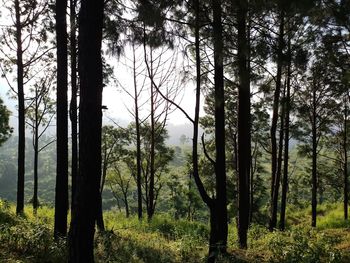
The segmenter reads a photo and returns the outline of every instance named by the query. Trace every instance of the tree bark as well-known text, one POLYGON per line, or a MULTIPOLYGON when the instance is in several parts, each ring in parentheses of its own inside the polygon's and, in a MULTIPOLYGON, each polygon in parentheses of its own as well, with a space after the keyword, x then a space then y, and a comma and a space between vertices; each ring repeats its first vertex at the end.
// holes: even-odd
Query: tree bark
POLYGON ((98 199, 97 213, 96 220, 96 224, 98 228, 99 231, 105 231, 105 227, 104 223, 103 214, 102 197, 102 191, 100 188, 100 193, 98 199))
POLYGON ((68 104, 67 100, 68 82, 68 69, 67 54, 68 56, 67 48, 67 29, 66 16, 67 0, 56 0, 56 30, 57 52, 57 126, 56 130, 57 134, 57 163, 56 178, 55 203, 54 238, 67 236, 67 222, 68 200, 68 116, 68 104))
POLYGON ((70 0, 70 35, 71 69, 71 93, 70 112, 72 145, 71 154, 72 154, 71 161, 72 162, 71 167, 71 207, 72 207, 76 186, 76 181, 78 170, 78 139, 77 106, 77 95, 78 91, 77 86, 77 61, 76 26, 76 0, 70 0))
MULTIPOLYGON (((284 126, 285 110, 285 106, 283 102, 282 104, 282 108, 280 118, 279 142, 278 149, 277 163, 277 167, 274 186, 273 190, 272 207, 271 220, 270 225, 270 229, 272 230, 276 227, 277 223, 278 198, 281 181, 282 165, 283 146, 284 136, 284 126)), ((283 96, 283 101, 285 97, 285 89, 284 87, 283 96)))
POLYGON ((38 101, 38 96, 37 87, 35 90, 36 95, 34 99, 35 99, 35 124, 34 135, 34 143, 33 141, 34 147, 34 172, 33 170, 34 176, 34 187, 33 200, 32 198, 33 204, 33 212, 35 216, 37 214, 38 202, 38 155, 39 151, 38 147, 39 139, 38 131, 39 127, 38 120, 38 106, 39 108, 38 101))
POLYGON ((134 100, 135 112, 136 144, 136 159, 137 173, 136 177, 137 187, 138 211, 138 219, 141 220, 142 218, 142 194, 141 175, 142 171, 141 170, 141 143, 140 126, 139 113, 138 98, 139 96, 137 88, 136 71, 136 65, 135 48, 133 43, 133 65, 134 87, 134 100))
POLYGON ((18 215, 23 214, 24 204, 24 191, 25 169, 25 118, 24 85, 23 77, 24 73, 23 60, 22 37, 22 28, 20 10, 19 0, 15 0, 16 33, 17 49, 17 76, 18 110, 18 165, 17 188, 17 197, 16 214, 18 215))
POLYGON ((103 216, 102 196, 103 191, 107 174, 108 164, 109 160, 108 159, 107 146, 105 145, 102 150, 103 150, 103 160, 101 166, 102 164, 102 173, 101 180, 99 183, 99 194, 97 212, 96 220, 96 224, 97 226, 99 231, 104 231, 105 229, 104 221, 103 216))
POLYGON ((278 39, 277 62, 276 89, 275 87, 273 106, 272 120, 270 132, 271 140, 271 176, 272 174, 271 181, 271 200, 269 228, 271 232, 276 226, 276 221, 273 215, 273 202, 274 204, 273 198, 276 179, 278 160, 277 140, 276 136, 278 120, 279 114, 278 115, 279 109, 279 103, 280 99, 281 87, 283 57, 284 35, 284 13, 281 9, 280 14, 279 36, 278 39))
POLYGON ((248 229, 250 204, 249 203, 249 183, 251 159, 251 128, 250 105, 250 80, 248 52, 249 48, 247 44, 247 33, 246 22, 248 7, 248 1, 238 1, 237 12, 238 42, 238 66, 239 78, 238 101, 238 193, 238 240, 240 248, 247 248, 247 233, 248 229))
POLYGON ((126 217, 127 219, 130 215, 129 209, 129 205, 127 197, 127 192, 123 192, 124 201, 125 207, 126 217))
MULTIPOLYGON (((150 155, 150 173, 149 194, 149 201, 147 214, 148 218, 148 220, 151 220, 153 216, 154 212, 154 191, 155 169, 155 105, 155 94, 153 81, 152 80, 151 87, 151 126, 150 155)), ((150 71, 151 77, 153 80, 153 61, 152 50, 151 48, 150 55, 150 61, 151 59, 150 67, 150 71)))
POLYGON ((343 143, 344 163, 343 171, 344 175, 344 219, 347 220, 348 218, 348 177, 347 173, 348 171, 347 164, 348 160, 347 149, 348 142, 347 141, 347 121, 348 115, 347 111, 348 111, 347 103, 348 103, 347 99, 347 95, 346 93, 344 101, 345 105, 344 114, 344 128, 343 143))
POLYGON ((279 226, 280 230, 285 231, 285 218, 286 206, 288 186, 288 180, 289 148, 289 144, 290 110, 290 93, 291 85, 290 87, 291 75, 291 40, 289 35, 288 40, 288 55, 287 78, 287 82, 285 102, 285 122, 284 129, 285 127, 284 144, 284 153, 283 174, 282 183, 281 204, 280 221, 279 226))
POLYGON ((217 235, 216 237, 210 240, 210 244, 209 255, 213 251, 217 251, 221 253, 226 253, 227 245, 228 226, 227 225, 227 205, 226 182, 225 136, 225 109, 224 88, 223 65, 223 37, 221 0, 212 0, 213 10, 213 31, 214 53, 214 64, 215 110, 215 141, 216 157, 215 164, 216 186, 216 196, 214 205, 211 208, 211 219, 215 219, 211 224, 215 223, 214 231, 217 235))
POLYGON ((317 214, 317 126, 316 121, 317 123, 317 114, 316 110, 317 104, 316 99, 316 90, 315 83, 313 84, 312 97, 312 203, 312 221, 311 225, 312 227, 316 227, 317 214))
POLYGON ((101 136, 102 114, 102 65, 101 50, 104 0, 82 0, 79 17, 79 35, 78 39, 79 49, 80 102, 79 127, 79 169, 76 192, 72 214, 69 242, 69 262, 79 263, 88 262, 94 262, 93 249, 96 216, 99 203, 101 172, 101 136))

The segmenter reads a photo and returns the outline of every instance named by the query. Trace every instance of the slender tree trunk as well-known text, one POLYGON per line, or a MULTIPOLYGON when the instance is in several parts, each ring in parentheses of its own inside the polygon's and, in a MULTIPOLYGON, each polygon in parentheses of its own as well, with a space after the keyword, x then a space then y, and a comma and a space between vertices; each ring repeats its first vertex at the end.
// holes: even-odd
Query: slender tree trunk
POLYGON ((251 224, 253 219, 254 209, 254 179, 256 163, 254 166, 254 162, 256 162, 257 156, 256 148, 257 146, 257 142, 253 143, 255 144, 253 153, 251 153, 250 170, 249 192, 249 202, 250 206, 249 213, 249 219, 248 223, 251 224), (255 161, 252 160, 254 159, 255 161))
POLYGON ((34 185, 33 202, 33 211, 35 215, 37 214, 38 202, 38 152, 37 145, 35 145, 34 154, 34 185))
POLYGON ((104 0, 82 0, 79 17, 79 65, 80 87, 79 141, 80 148, 79 153, 79 169, 76 192, 72 214, 69 242, 69 262, 79 263, 94 262, 93 250, 95 225, 100 193, 99 189, 101 176, 101 137, 102 115, 102 65, 101 50, 104 0))
POLYGON ((197 186, 199 192, 202 199, 206 204, 209 208, 212 201, 212 199, 208 196, 203 184, 199 176, 198 157, 198 139, 199 117, 200 106, 201 86, 201 68, 200 45, 200 25, 199 14, 200 10, 199 5, 199 0, 194 0, 195 6, 194 5, 195 16, 195 49, 196 71, 196 86, 195 105, 195 109, 193 125, 193 131, 192 154, 192 172, 194 180, 197 186))
MULTIPOLYGON (((148 215, 148 220, 151 220, 153 216, 154 212, 154 191, 155 163, 155 94, 153 82, 152 80, 151 87, 151 128, 150 155, 150 173, 149 194, 148 215)), ((151 62, 150 65, 150 70, 151 78, 153 78, 153 58, 152 54, 153 52, 151 48, 150 55, 151 62)))
POLYGON ((348 177, 347 173, 348 171, 347 164, 348 160, 347 149, 348 142, 347 141, 347 121, 348 115, 347 110, 348 112, 347 101, 346 97, 345 95, 345 99, 344 120, 344 129, 343 142, 344 162, 343 172, 344 174, 344 219, 347 220, 348 218, 348 177))
POLYGON ((188 221, 192 221, 191 214, 192 216, 192 202, 193 204, 192 195, 192 176, 190 171, 188 181, 188 198, 187 215, 187 219, 188 221))
POLYGON ((34 187, 33 200, 32 198, 33 204, 33 212, 35 216, 37 214, 38 202, 38 157, 39 151, 38 147, 39 139, 38 131, 39 127, 38 120, 38 97, 37 90, 36 88, 35 108, 35 120, 34 139, 34 172, 33 170, 34 176, 34 187))
POLYGON ((216 198, 214 204, 211 208, 211 215, 210 217, 213 222, 211 222, 211 234, 210 241, 209 256, 214 252, 226 253, 227 245, 228 226, 227 225, 227 206, 226 183, 225 135, 225 110, 224 89, 223 66, 223 48, 222 19, 221 0, 212 0, 213 12, 213 31, 214 53, 214 63, 215 111, 215 139, 216 157, 215 164, 216 186, 216 198))
POLYGON ((127 193, 125 192, 123 192, 124 200, 125 208, 126 218, 129 218, 130 215, 129 206, 127 195, 127 193))
POLYGON ((18 166, 17 189, 17 199, 16 214, 18 215, 23 214, 24 204, 24 191, 25 169, 25 113, 24 90, 24 86, 23 77, 24 73, 23 62, 22 37, 22 26, 21 22, 19 0, 15 0, 16 31, 17 51, 17 76, 18 110, 18 166))
POLYGON ((67 41, 67 29, 66 16, 67 0, 56 0, 56 24, 57 58, 57 161, 55 199, 55 209, 54 232, 55 238, 67 236, 67 222, 68 200, 68 116, 68 105, 67 98, 68 84, 67 41))
MULTIPOLYGON (((223 134, 225 130, 223 126, 224 115, 220 116, 216 120, 216 148, 220 150, 216 157, 217 166, 222 165, 220 168, 215 168, 216 178, 216 185, 217 199, 210 198, 204 187, 199 175, 198 162, 198 128, 199 120, 200 98, 201 70, 200 47, 200 41, 199 36, 200 28, 199 11, 200 13, 199 0, 195 0, 194 5, 195 17, 195 46, 196 68, 196 91, 195 114, 193 122, 193 137, 192 154, 193 176, 201 197, 204 202, 208 207, 210 211, 210 226, 209 251, 208 262, 215 262, 218 252, 225 253, 227 245, 227 220, 226 197, 226 182, 224 146, 220 149, 225 141, 223 136, 219 132, 220 128, 223 128, 223 134), (217 138, 218 133, 223 138, 217 138)), ((223 91, 222 36, 221 13, 221 2, 213 0, 214 20, 214 49, 216 50, 214 55, 215 61, 215 76, 216 100, 216 115, 224 114, 224 108, 223 91)))
POLYGON ((248 7, 248 1, 238 1, 237 12, 238 42, 238 66, 239 78, 238 101, 238 179, 238 190, 239 194, 238 199, 238 240, 240 248, 247 248, 247 235, 249 220, 249 212, 250 208, 249 199, 249 183, 251 159, 251 128, 250 105, 250 80, 248 52, 249 48, 247 44, 247 33, 246 22, 248 7))
POLYGON ((136 137, 136 157, 137 173, 136 177, 137 187, 138 211, 138 219, 141 220, 142 218, 142 194, 141 175, 142 171, 141 170, 141 145, 140 124, 139 115, 138 98, 139 96, 137 88, 136 69, 136 65, 135 48, 133 43, 133 65, 134 87, 134 97, 135 115, 136 137))
POLYGON ((100 186, 99 191, 100 192, 98 200, 99 204, 98 203, 98 208, 96 220, 96 224, 98 228, 99 231, 104 231, 105 229, 104 221, 103 216, 102 196, 102 195, 106 177, 107 175, 108 164, 107 155, 108 155, 107 150, 108 149, 104 148, 104 159, 102 163, 102 181, 100 182, 99 183, 100 186))
POLYGON ((201 197, 205 203, 209 206, 209 203, 212 201, 207 194, 201 181, 199 176, 198 157, 198 134, 199 120, 200 102, 201 90, 200 92, 201 84, 201 68, 200 47, 200 43, 199 32, 200 28, 199 13, 199 0, 195 0, 195 14, 196 18, 195 25, 195 46, 196 68, 196 94, 195 109, 195 113, 193 125, 193 137, 192 152, 192 156, 193 176, 201 197))
MULTIPOLYGON (((270 228, 272 230, 276 227, 277 223, 278 200, 280 185, 282 169, 283 144, 284 138, 284 126, 285 110, 285 106, 283 102, 282 104, 282 109, 280 117, 280 122, 279 139, 278 152, 277 163, 277 167, 274 186, 273 190, 272 209, 270 228)), ((283 96, 283 101, 285 97, 285 89, 284 87, 283 96)))
POLYGON ((72 145, 71 154, 72 154, 71 161, 72 162, 71 167, 71 207, 73 202, 76 186, 76 181, 78 170, 78 141, 77 104, 77 64, 76 29, 76 0, 70 0, 70 35, 71 69, 71 93, 70 112, 72 145))
POLYGON ((271 232, 276 226, 276 221, 273 215, 274 208, 273 207, 273 198, 276 179, 277 170, 278 166, 278 159, 277 140, 276 136, 279 112, 279 105, 281 89, 282 70, 283 58, 284 36, 284 12, 280 10, 280 16, 279 35, 278 40, 277 61, 277 65, 276 86, 274 96, 273 107, 272 120, 270 132, 271 140, 271 176, 272 174, 271 181, 271 198, 270 217, 269 228, 271 232))
POLYGON ((312 100, 313 106, 312 119, 313 117, 312 124, 312 221, 311 225, 312 227, 316 227, 317 214, 317 123, 316 125, 317 120, 316 105, 317 104, 316 99, 316 88, 317 87, 313 86, 313 91, 312 100))
POLYGON ((289 153, 289 144, 290 110, 290 93, 291 85, 290 87, 291 75, 291 40, 289 35, 288 40, 288 55, 287 78, 287 82, 285 102, 285 123, 284 148, 284 152, 283 175, 282 183, 281 204, 281 208, 279 228, 283 231, 285 230, 285 218, 286 206, 288 186, 288 175, 289 153))
POLYGON ((104 159, 102 163, 102 180, 100 186, 100 191, 102 194, 104 187, 107 174, 108 166, 107 161, 108 163, 106 156, 107 156, 107 152, 105 148, 104 155, 104 159))

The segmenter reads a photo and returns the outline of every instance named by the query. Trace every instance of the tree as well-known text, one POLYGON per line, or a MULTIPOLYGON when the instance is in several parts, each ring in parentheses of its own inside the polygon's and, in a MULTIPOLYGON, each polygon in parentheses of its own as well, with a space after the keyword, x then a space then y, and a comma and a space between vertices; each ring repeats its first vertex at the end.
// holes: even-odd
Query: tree
POLYGON ((56 239, 61 236, 66 236, 67 232, 67 222, 68 200, 68 104, 67 100, 68 80, 68 66, 67 25, 66 18, 67 0, 62 1, 58 0, 56 2, 56 31, 57 53, 57 122, 56 126, 57 140, 57 169, 55 195, 55 214, 54 235, 56 239))
MULTIPOLYGON (((110 167, 114 167, 116 162, 121 158, 121 156, 125 154, 125 150, 124 148, 129 142, 129 136, 125 129, 121 128, 115 128, 112 126, 103 126, 102 129, 102 173, 100 189, 100 195, 101 197, 99 202, 100 204, 98 209, 97 222, 96 220, 99 230, 104 230, 103 214, 102 203, 102 195, 107 175, 107 172, 110 167)), ((117 167, 114 168, 117 169, 117 167)))
POLYGON ((279 229, 283 231, 285 228, 285 215, 287 200, 288 179, 289 149, 289 145, 290 119, 291 97, 291 61, 292 57, 291 50, 291 38, 289 33, 288 36, 288 46, 287 57, 288 61, 287 68, 287 76, 286 91, 284 99, 284 103, 283 107, 285 108, 284 125, 285 132, 284 136, 284 140, 283 175, 282 182, 281 203, 281 209, 280 216, 279 229))
POLYGON ((77 48, 76 33, 77 29, 76 16, 76 5, 77 0, 70 0, 70 42, 71 72, 71 97, 69 113, 71 122, 71 139, 72 143, 71 156, 71 176, 72 180, 71 195, 71 203, 74 198, 76 185, 76 181, 78 170, 78 130, 77 99, 78 94, 77 79, 77 48))
POLYGON ((248 10, 248 1, 238 1, 237 15, 238 39, 238 67, 239 77, 238 100, 238 185, 239 183, 238 190, 239 194, 238 201, 238 228, 239 244, 241 248, 247 248, 247 235, 249 220, 250 201, 249 194, 249 184, 251 160, 251 128, 250 105, 250 79, 248 52, 249 48, 247 39, 246 18, 248 10))
POLYGON ((307 144, 301 145, 301 151, 308 154, 312 160, 311 186, 312 192, 312 196, 311 200, 312 206, 312 220, 311 225, 316 228, 316 218, 318 177, 317 164, 317 160, 320 149, 320 140, 328 131, 329 133, 331 112, 334 108, 334 100, 331 95, 331 91, 329 83, 331 77, 327 69, 328 63, 322 60, 322 55, 315 60, 310 68, 309 74, 303 78, 304 84, 302 89, 298 90, 298 122, 297 126, 300 127, 298 138, 307 144))
MULTIPOLYGON (((277 206, 281 172, 281 167, 277 165, 280 164, 278 157, 278 151, 276 135, 279 115, 279 109, 282 80, 283 52, 285 44, 284 40, 285 30, 285 10, 283 9, 281 1, 279 3, 279 23, 278 42, 278 46, 276 51, 277 55, 277 65, 276 82, 276 86, 274 91, 273 110, 270 135, 271 133, 271 172, 272 176, 271 183, 271 211, 269 227, 271 231, 276 227, 277 219, 277 206)), ((282 138, 279 139, 282 141, 282 138)))
POLYGON ((9 125, 9 122, 10 112, 7 108, 3 103, 3 101, 0 97, 0 146, 9 138, 13 130, 9 125))
POLYGON ((132 173, 133 172, 129 172, 127 168, 120 163, 122 162, 116 162, 112 165, 112 169, 109 175, 107 180, 114 197, 117 199, 121 199, 123 201, 125 208, 126 217, 129 217, 130 213, 129 203, 128 199, 131 186, 132 178, 133 178, 132 173))
POLYGON ((139 99, 140 93, 142 90, 142 88, 139 92, 137 84, 137 79, 135 49, 134 42, 133 44, 133 70, 134 97, 135 117, 136 139, 136 157, 137 173, 136 177, 138 202, 138 215, 139 221, 142 217, 142 185, 141 187, 142 182, 141 175, 142 177, 141 150, 141 142, 140 127, 139 106, 139 99))
MULTIPOLYGON (((54 76, 53 72, 47 72, 45 76, 40 77, 37 82, 31 90, 30 90, 33 96, 30 101, 27 107, 26 111, 28 120, 26 123, 31 129, 33 137, 32 140, 34 152, 34 191, 32 200, 33 208, 33 213, 36 215, 39 203, 38 196, 38 173, 39 153, 52 143, 55 141, 48 142, 41 146, 40 145, 40 140, 46 131, 49 127, 54 116, 54 105, 52 100, 50 96, 50 91, 52 84, 54 76)), ((50 70, 48 65, 46 65, 45 69, 50 70)))
POLYGON ((37 73, 34 69, 37 62, 43 56, 50 50, 46 45, 48 28, 47 28, 49 16, 47 16, 48 9, 47 6, 47 1, 25 1, 14 0, 10 1, 3 1, 8 16, 12 16, 12 24, 10 23, 8 27, 4 27, 3 38, 1 42, 3 46, 1 59, 2 61, 1 68, 3 75, 12 91, 18 99, 18 164, 17 187, 17 199, 16 214, 22 214, 24 206, 24 186, 25 164, 25 85, 29 85, 33 76, 37 73), (15 88, 10 80, 8 75, 12 72, 14 66, 17 66, 16 77, 17 82, 15 88))
MULTIPOLYGON (((140 127, 140 132, 142 144, 141 145, 142 176, 143 198, 146 205, 147 215, 152 217, 155 210, 160 192, 164 185, 164 174, 169 173, 169 162, 173 159, 174 153, 173 149, 166 146, 165 141, 168 136, 167 132, 162 123, 158 123, 156 122, 154 127, 156 132, 154 138, 153 144, 154 150, 153 154, 151 151, 153 137, 151 131, 150 124, 145 124, 140 127), (153 168, 151 171, 151 163, 153 157, 153 168), (152 186, 153 190, 149 191, 152 186), (153 192, 153 196, 149 195, 153 192)), ((135 164, 130 159, 127 163, 129 168, 133 175, 135 175, 135 164)))
POLYGON ((144 59, 147 70, 147 76, 150 81, 150 114, 149 118, 150 124, 150 161, 149 165, 150 169, 149 174, 148 200, 147 207, 147 215, 149 220, 153 217, 156 199, 155 182, 156 172, 155 168, 156 150, 156 142, 163 132, 166 125, 168 115, 171 111, 171 104, 169 100, 174 101, 178 92, 177 84, 172 77, 172 73, 176 67, 176 54, 169 59, 163 57, 170 48, 161 48, 157 50, 153 43, 151 42, 155 40, 149 37, 152 36, 152 31, 147 34, 144 30, 144 41, 143 45, 144 51, 144 59), (149 45, 149 52, 147 52, 147 42, 149 45), (167 67, 161 66, 168 62, 167 67))
POLYGON ((103 85, 101 49, 103 19, 104 1, 100 0, 82 0, 79 16, 79 31, 78 44, 79 53, 78 57, 79 61, 80 93, 79 136, 79 171, 77 179, 76 191, 74 203, 72 210, 72 215, 69 240, 69 262, 94 262, 93 249, 96 216, 98 209, 99 191, 101 176, 101 137, 102 115, 102 91, 103 85))
POLYGON ((226 185, 226 171, 225 148, 225 111, 224 88, 224 72, 223 57, 224 55, 222 35, 222 4, 220 0, 211 1, 213 13, 212 33, 214 54, 214 85, 215 109, 214 113, 215 119, 215 149, 216 155, 214 168, 215 170, 215 180, 216 194, 215 199, 211 199, 208 203, 210 211, 210 226, 209 255, 208 262, 215 262, 218 253, 226 253, 227 245, 227 239, 228 229, 226 185))

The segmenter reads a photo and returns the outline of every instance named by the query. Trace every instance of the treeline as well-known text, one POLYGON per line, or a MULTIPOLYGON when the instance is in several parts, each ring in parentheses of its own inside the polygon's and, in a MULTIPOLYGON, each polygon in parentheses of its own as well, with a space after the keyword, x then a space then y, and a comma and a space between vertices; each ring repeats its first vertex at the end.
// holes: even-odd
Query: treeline
MULTIPOLYGON (((25 145, 25 126, 31 127, 33 136, 34 160, 34 187, 33 208, 37 208, 37 187, 38 175, 36 169, 39 152, 47 146, 40 144, 40 139, 53 119, 52 87, 56 87, 57 164, 55 208, 55 238, 67 237, 67 210, 71 206, 71 220, 68 236, 69 262, 93 262, 93 243, 95 224, 103 231, 102 193, 109 164, 106 158, 109 154, 103 144, 102 127, 102 94, 104 85, 118 76, 107 63, 105 53, 111 56, 120 56, 126 47, 131 48, 130 64, 133 86, 123 88, 133 101, 129 110, 134 118, 133 130, 118 136, 121 141, 114 141, 115 147, 120 143, 133 144, 133 148, 113 149, 112 153, 123 153, 123 165, 112 159, 116 174, 125 164, 136 183, 138 211, 138 217, 151 220, 155 212, 159 193, 159 180, 173 154, 164 144, 164 135, 168 114, 175 109, 180 110, 193 126, 192 150, 189 159, 189 174, 209 212, 210 230, 208 262, 215 262, 219 253, 225 254, 227 250, 228 221, 228 204, 236 208, 239 247, 246 249, 248 228, 259 208, 256 200, 262 166, 262 156, 269 155, 269 230, 284 229, 289 186, 293 170, 289 154, 290 137, 301 141, 300 152, 311 159, 309 179, 311 189, 312 227, 316 227, 318 198, 325 192, 321 179, 320 156, 334 161, 338 170, 337 181, 342 180, 344 208, 344 219, 348 218, 348 136, 350 21, 350 5, 348 1, 325 0, 291 1, 249 1, 245 0, 221 1, 134 1, 70 0, 69 5, 69 21, 67 21, 67 1, 14 1, 4 1, 2 16, 13 19, 2 29, 1 56, 1 70, 18 101, 18 147, 17 214, 23 214, 24 200, 25 145), (186 112, 179 104, 179 88, 192 81, 195 87, 192 112, 186 112), (72 155, 71 171, 72 183, 68 188, 68 115, 71 121, 72 155), (205 96, 205 117, 200 118, 201 96, 205 96), (199 134, 199 126, 204 127, 206 136, 199 134), (70 86, 70 104, 68 109, 68 86, 70 86), (68 199, 69 191, 72 197, 70 206, 68 199), (232 191, 235 198, 228 198, 232 191)), ((116 130, 112 129, 107 134, 113 138, 116 130)))

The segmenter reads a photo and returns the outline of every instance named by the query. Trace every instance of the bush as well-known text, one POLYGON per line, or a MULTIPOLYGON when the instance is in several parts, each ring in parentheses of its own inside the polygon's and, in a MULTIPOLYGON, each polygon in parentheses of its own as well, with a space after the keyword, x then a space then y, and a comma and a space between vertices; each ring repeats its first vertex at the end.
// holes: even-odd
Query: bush
POLYGON ((290 231, 284 232, 286 233, 276 231, 269 236, 267 245, 272 254, 270 260, 273 262, 299 263, 328 262, 341 262, 341 255, 339 250, 334 247, 341 240, 334 239, 333 237, 322 234, 318 234, 316 230, 305 228, 296 228, 290 231))

